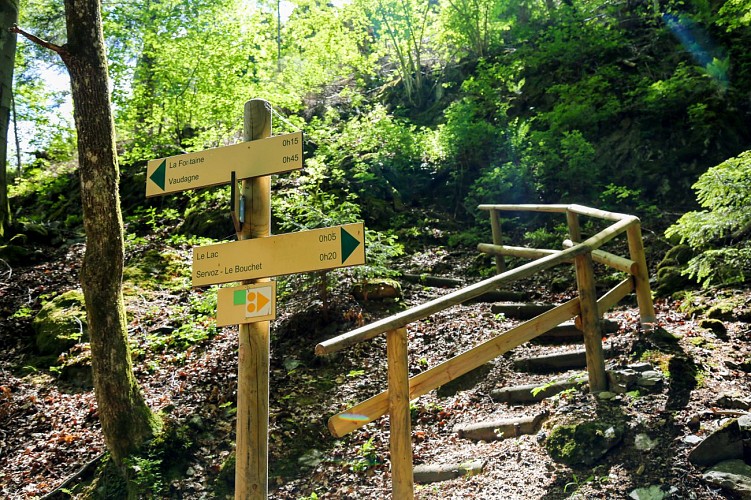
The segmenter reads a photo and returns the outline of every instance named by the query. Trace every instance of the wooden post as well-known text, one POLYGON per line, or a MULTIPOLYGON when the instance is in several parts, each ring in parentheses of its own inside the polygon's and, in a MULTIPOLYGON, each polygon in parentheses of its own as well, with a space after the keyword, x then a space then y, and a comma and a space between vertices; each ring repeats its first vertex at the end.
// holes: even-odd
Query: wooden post
POLYGON ((570 238, 574 243, 581 242, 581 231, 579 221, 579 216, 577 213, 567 210, 566 215, 569 233, 570 238))
POLYGON ((599 392, 607 389, 607 380, 606 376, 596 293, 592 258, 590 253, 575 256, 576 275, 580 306, 580 317, 583 330, 590 389, 593 392, 599 392))
MULTIPOLYGON (((494 209, 489 210, 491 224, 493 243, 495 245, 502 245, 502 231, 499 211, 494 209)), ((500 274, 506 271, 504 256, 500 255, 495 255, 496 269, 496 274, 500 274)))
MULTIPOLYGON (((239 334, 237 408, 235 500, 266 499, 268 492, 269 352, 269 321, 239 325, 239 334)), ((242 194, 245 198, 244 222, 237 236, 239 240, 270 236, 270 176, 242 180, 242 194)), ((263 100, 255 99, 246 102, 244 110, 244 140, 248 141, 262 139, 271 136, 271 108, 269 103, 263 100)), ((267 281, 263 279, 249 282, 267 281)), ((238 189, 234 184, 231 189, 238 189)))
POLYGON ((388 381, 390 425, 390 446, 392 481, 392 499, 409 500, 414 498, 412 451, 411 442, 411 425, 409 405, 409 382, 407 336, 407 329, 403 327, 398 329, 387 332, 388 381))
POLYGON ((627 230, 628 243, 631 260, 637 262, 637 271, 634 275, 634 282, 638 305, 640 312, 640 320, 642 327, 645 331, 650 331, 655 328, 656 318, 649 281, 649 275, 644 250, 642 236, 639 222, 630 226, 627 230))

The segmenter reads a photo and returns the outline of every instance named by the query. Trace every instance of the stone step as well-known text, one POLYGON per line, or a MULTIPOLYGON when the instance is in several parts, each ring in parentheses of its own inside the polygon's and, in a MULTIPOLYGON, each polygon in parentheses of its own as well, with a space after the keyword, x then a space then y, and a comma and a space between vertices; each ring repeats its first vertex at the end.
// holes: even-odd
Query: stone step
POLYGON ((465 304, 482 303, 487 303, 508 302, 517 303, 523 301, 527 297, 526 293, 509 290, 495 290, 493 291, 486 292, 470 300, 465 302, 465 304))
POLYGON ((543 384, 529 384, 505 387, 491 391, 491 398, 497 402, 503 402, 512 404, 521 403, 534 403, 553 396, 565 390, 576 387, 587 382, 588 378, 586 373, 576 376, 543 384))
POLYGON ((422 484, 449 480, 464 476, 471 476, 479 474, 483 471, 486 461, 484 460, 474 460, 461 463, 437 464, 421 464, 414 467, 413 476, 416 483, 422 484))
MULTIPOLYGON (((561 343, 583 341, 583 332, 578 329, 574 321, 567 321, 533 339, 533 342, 540 343, 561 343)), ((609 334, 616 333, 620 325, 616 322, 605 318, 601 322, 601 329, 603 334, 609 334)))
POLYGON ((523 434, 533 434, 538 431, 542 423, 548 415, 547 411, 535 415, 512 418, 502 419, 484 422, 467 424, 459 424, 454 427, 454 431, 461 438, 477 441, 488 441, 499 440, 513 437, 517 437, 523 434))
POLYGON ((531 319, 555 307, 553 304, 531 303, 505 302, 499 302, 491 305, 491 312, 494 314, 502 314, 508 318, 515 319, 526 320, 531 319))
MULTIPOLYGON (((529 372, 538 373, 546 373, 558 371, 565 371, 573 369, 577 369, 586 368, 586 356, 584 348, 579 350, 548 354, 526 358, 517 359, 513 362, 516 369, 529 372)), ((603 346, 603 351, 604 357, 609 357, 611 353, 610 347, 603 346)))

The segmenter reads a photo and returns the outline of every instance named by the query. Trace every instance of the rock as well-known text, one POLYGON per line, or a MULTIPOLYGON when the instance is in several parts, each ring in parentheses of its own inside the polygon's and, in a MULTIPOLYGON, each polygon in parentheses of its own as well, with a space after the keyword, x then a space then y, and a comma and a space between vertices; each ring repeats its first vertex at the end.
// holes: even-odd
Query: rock
POLYGON ((727 335, 727 329, 725 325, 722 320, 716 319, 708 318, 704 318, 699 321, 698 326, 705 329, 710 330, 718 336, 723 337, 727 335))
POLYGON ((0 259, 4 260, 11 266, 23 264, 27 264, 34 260, 34 256, 28 248, 18 245, 10 244, 0 246, 0 259))
POLYGON ((722 461, 727 460, 739 459, 743 458, 743 440, 740 426, 737 419, 733 419, 718 429, 708 436, 689 453, 688 458, 691 463, 697 466, 710 466, 722 461))
POLYGON ((719 487, 744 499, 751 499, 751 467, 741 459, 723 461, 717 464, 706 472, 702 477, 706 482, 719 487))
POLYGON ((751 406, 751 402, 748 398, 744 398, 738 393, 723 393, 715 400, 714 406, 726 409, 733 409, 748 410, 751 406))
POLYGON ((502 314, 509 318, 524 320, 531 319, 555 307, 555 305, 551 304, 527 303, 496 303, 491 306, 491 312, 494 314, 502 314))
POLYGON ((601 400, 605 401, 610 400, 616 397, 617 395, 616 393, 608 391, 602 391, 596 394, 596 396, 601 400))
POLYGON ((651 387, 655 386, 663 381, 663 377, 661 373, 657 371, 653 370, 647 370, 649 371, 642 372, 636 382, 638 386, 643 387, 651 387))
POLYGON ((576 424, 560 425, 554 427, 546 441, 545 447, 550 456, 554 459, 570 466, 587 465, 593 465, 610 450, 622 441, 625 429, 619 424, 611 424, 599 421, 593 421, 576 424))
POLYGON ((641 433, 635 436, 635 446, 637 450, 643 451, 647 451, 651 450, 656 447, 659 441, 658 439, 651 439, 647 434, 641 433))
POLYGON ((751 415, 745 415, 738 418, 738 423, 740 430, 741 436, 743 443, 743 457, 746 462, 751 464, 751 415))
POLYGON ((351 292, 357 300, 380 300, 401 298, 402 294, 401 286, 396 280, 385 279, 371 279, 366 282, 355 284, 352 289, 351 292))
POLYGON ((320 464, 323 460, 324 454, 320 451, 316 449, 307 450, 303 455, 298 458, 298 463, 302 466, 311 468, 315 467, 320 464))
POLYGON ((485 460, 476 460, 468 462, 460 463, 428 465, 428 464, 415 465, 413 473, 414 481, 421 484, 448 480, 463 476, 470 476, 480 474, 484 468, 485 464, 485 460))
POLYGON ((538 415, 467 424, 459 424, 454 427, 454 431, 461 438, 479 441, 488 441, 499 440, 518 436, 524 434, 535 434, 539 429, 541 424, 547 416, 547 412, 543 412, 538 415))
POLYGON ((643 488, 637 488, 629 493, 629 498, 636 500, 662 500, 677 491, 677 488, 671 487, 669 491, 666 492, 661 485, 653 485, 643 488))
POLYGON ((642 373, 646 371, 653 370, 653 366, 650 363, 646 362, 637 362, 639 363, 635 363, 627 365, 627 369, 633 370, 637 372, 642 373))
POLYGON ((474 387, 480 382, 485 379, 490 372, 494 367, 493 363, 489 362, 441 386, 437 390, 437 395, 440 397, 449 397, 454 395, 461 391, 472 389, 474 387))
POLYGON ((610 391, 618 394, 622 394, 627 392, 633 388, 639 378, 639 373, 635 370, 628 368, 624 369, 614 370, 607 370, 606 373, 608 378, 610 391))
POLYGON ((686 288, 691 286, 692 282, 687 275, 684 275, 681 268, 677 266, 667 266, 659 269, 657 273, 657 285, 655 289, 655 293, 660 296, 669 296, 686 288))
MULTIPOLYGON (((543 373, 555 371, 562 371, 580 368, 586 368, 586 353, 584 349, 580 350, 549 354, 515 360, 514 364, 517 369, 538 373, 543 373)), ((608 357, 613 353, 609 347, 603 346, 603 356, 608 357)))
POLYGON ((702 438, 693 434, 685 436, 682 440, 683 442, 689 445, 695 445, 701 442, 702 438))
POLYGON ((58 355, 85 339, 87 326, 83 293, 79 290, 72 290, 59 295, 45 304, 37 315, 32 321, 32 325, 36 333, 35 340, 37 348, 41 354, 58 355))

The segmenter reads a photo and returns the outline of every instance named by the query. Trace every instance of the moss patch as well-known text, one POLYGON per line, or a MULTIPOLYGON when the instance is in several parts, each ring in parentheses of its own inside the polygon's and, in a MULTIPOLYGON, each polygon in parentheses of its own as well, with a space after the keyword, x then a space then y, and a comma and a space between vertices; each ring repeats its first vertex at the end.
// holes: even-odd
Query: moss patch
POLYGON ((622 425, 603 422, 585 422, 576 424, 560 425, 553 428, 545 444, 545 448, 551 457, 556 460, 571 466, 586 465, 591 465, 595 463, 611 449, 623 441, 624 429, 622 425))
POLYGON ((44 355, 59 355, 87 338, 87 324, 83 293, 79 290, 71 290, 60 295, 45 304, 32 322, 35 333, 35 341, 38 351, 44 355))

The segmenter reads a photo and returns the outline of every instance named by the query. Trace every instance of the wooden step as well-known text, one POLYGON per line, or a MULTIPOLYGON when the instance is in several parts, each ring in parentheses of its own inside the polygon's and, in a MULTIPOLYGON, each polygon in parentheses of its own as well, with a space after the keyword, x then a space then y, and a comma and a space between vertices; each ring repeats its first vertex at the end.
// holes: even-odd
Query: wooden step
POLYGON ((484 303, 511 302, 516 303, 523 301, 526 297, 526 293, 510 290, 496 290, 487 292, 465 302, 465 304, 484 303))
POLYGON ((447 277, 435 276, 424 274, 415 274, 405 273, 400 277, 404 280, 411 283, 418 283, 426 286, 435 287, 444 287, 448 288, 459 287, 463 285, 462 281, 458 279, 447 277))
POLYGON ((499 440, 519 436, 523 434, 533 434, 538 431, 542 423, 548 415, 547 411, 534 415, 496 420, 484 422, 467 424, 459 424, 454 427, 454 431, 457 433, 458 437, 478 441, 488 441, 499 440))

